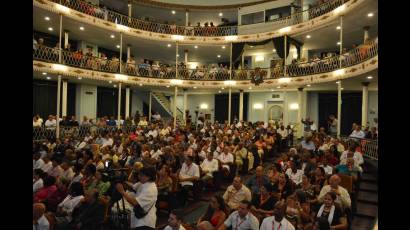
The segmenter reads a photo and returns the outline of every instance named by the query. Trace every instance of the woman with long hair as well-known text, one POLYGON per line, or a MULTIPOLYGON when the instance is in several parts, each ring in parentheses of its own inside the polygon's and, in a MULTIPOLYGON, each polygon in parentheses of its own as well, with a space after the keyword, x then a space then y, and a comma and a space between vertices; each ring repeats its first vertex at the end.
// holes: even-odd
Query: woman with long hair
POLYGON ((217 229, 222 225, 227 217, 228 212, 227 211, 225 203, 222 197, 220 196, 213 196, 210 200, 210 204, 205 214, 206 215, 201 216, 198 221, 197 224, 198 230, 202 230, 217 229))
POLYGON ((323 218, 327 219, 331 227, 331 229, 342 230, 348 229, 347 228, 347 220, 341 208, 336 203, 335 205, 335 201, 337 197, 336 193, 332 192, 329 192, 325 195, 323 204, 317 212, 316 215, 317 218, 323 218))

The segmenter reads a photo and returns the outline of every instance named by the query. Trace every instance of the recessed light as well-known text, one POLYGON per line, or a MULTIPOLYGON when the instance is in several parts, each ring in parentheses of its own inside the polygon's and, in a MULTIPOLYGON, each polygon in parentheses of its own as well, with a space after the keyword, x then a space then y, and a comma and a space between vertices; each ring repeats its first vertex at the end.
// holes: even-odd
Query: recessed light
POLYGON ((369 17, 373 17, 374 14, 372 13, 368 13, 367 17, 368 16, 369 17))
POLYGON ((222 17, 223 15, 222 11, 221 13, 220 11, 219 16, 222 17))
POLYGON ((85 28, 81 26, 79 29, 83 31, 84 29, 85 28))
POLYGON ((120 48, 120 45, 116 45, 117 48, 120 48))
POLYGON ((53 31, 53 28, 51 27, 48 28, 49 31, 53 31))
POLYGON ((372 76, 368 76, 367 79, 372 79, 373 77, 372 76))
POLYGON ((181 55, 178 54, 175 56, 179 57, 181 55))
POLYGON ((344 90, 344 88, 341 88, 341 90, 344 90))
POLYGON ((140 82, 139 86, 143 86, 142 82, 141 84, 140 82))
POLYGON ((82 78, 83 77, 78 77, 78 80, 81 80, 82 78))
POLYGON ((277 89, 280 89, 282 87, 278 86, 277 85, 277 89))
POLYGON ((111 84, 112 82, 110 79, 109 83, 111 84))
POLYGON ((227 47, 223 46, 222 45, 222 49, 225 49, 227 47))
POLYGON ((195 45, 194 48, 197 49, 198 47, 199 46, 195 45))
POLYGON ((341 82, 339 81, 334 82, 337 84, 338 84, 341 82))
POLYGON ((176 14, 175 10, 172 10, 172 14, 176 14))
POLYGON ((223 86, 221 89, 222 90, 224 90, 223 86))
POLYGON ((52 78, 48 76, 48 77, 45 78, 49 80, 52 78))
POLYGON ((309 84, 305 86, 310 87, 312 86, 309 84))
POLYGON ((171 44, 167 44, 167 47, 171 47, 171 44))
POLYGON ((110 35, 111 38, 115 38, 115 35, 113 34, 110 35))
POLYGON ((341 45, 341 42, 337 42, 337 45, 341 45))
POLYGON ((217 55, 218 58, 222 57, 220 56, 222 55, 217 55))
POLYGON ((171 86, 168 85, 165 87, 169 88, 171 86))
POLYGON ((197 87, 195 86, 192 88, 197 89, 197 87))
POLYGON ((274 90, 275 89, 271 89, 272 93, 274 90))
POLYGON ((114 84, 113 87, 116 88, 117 86, 118 85, 114 84))
POLYGON ((336 29, 339 30, 342 28, 339 26, 337 26, 336 29))
POLYGON ((255 46, 250 46, 250 48, 253 48, 255 46))
POLYGON ((307 39, 311 38, 311 35, 307 35, 306 38, 309 38, 307 39))
POLYGON ((221 93, 220 89, 218 92, 219 93, 221 93))
POLYGON ((44 19, 47 21, 51 20, 50 19, 47 15, 44 19))
POLYGON ((276 52, 276 49, 274 49, 271 51, 276 52))
POLYGON ((47 73, 45 72, 41 73, 44 75, 47 75, 47 73))
POLYGON ((253 88, 251 87, 247 88, 250 90, 253 88))

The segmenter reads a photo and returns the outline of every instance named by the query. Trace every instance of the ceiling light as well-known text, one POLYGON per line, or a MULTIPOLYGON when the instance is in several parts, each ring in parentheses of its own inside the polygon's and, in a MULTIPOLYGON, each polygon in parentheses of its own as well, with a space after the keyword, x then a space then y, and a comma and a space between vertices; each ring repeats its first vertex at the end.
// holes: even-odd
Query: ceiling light
POLYGON ((337 84, 338 84, 341 82, 339 81, 334 82, 337 84))
POLYGON ((198 47, 199 46, 195 45, 194 48, 197 49, 198 47))
POLYGON ((115 35, 113 34, 110 35, 111 38, 115 38, 115 35))
POLYGON ((47 73, 45 72, 41 73, 44 75, 47 75, 47 73))
POLYGON ((224 90, 223 86, 221 89, 222 90, 224 90))
POLYGON ((341 45, 341 42, 337 42, 337 45, 341 45))
POLYGON ((110 79, 109 83, 111 84, 112 82, 110 79))
POLYGON ((165 87, 169 88, 171 86, 168 85, 165 87))
POLYGON ((372 13, 368 13, 367 17, 368 16, 369 17, 373 17, 374 14, 372 13))
POLYGON ((200 109, 208 109, 208 104, 204 103, 202 104, 200 104, 200 109))
POLYGON ((344 88, 341 88, 341 90, 344 90, 344 88))
POLYGON ((276 49, 274 49, 271 51, 276 52, 276 49))
POLYGON ((310 87, 312 86, 309 84, 305 86, 310 87))
POLYGON ((307 35, 306 38, 309 38, 307 39, 311 38, 311 35, 307 35))
POLYGON ((253 105, 253 109, 258 109, 256 110, 263 109, 263 104, 261 103, 256 103, 254 104, 253 105))
POLYGON ((264 56, 260 55, 259 55, 255 57, 255 62, 265 61, 264 60, 264 56))
POLYGON ((372 76, 368 76, 367 79, 372 79, 373 77, 372 76))
POLYGON ((278 86, 277 85, 277 89, 280 89, 282 87, 278 86))
POLYGON ((195 86, 192 88, 197 89, 197 87, 195 86))
POLYGON ((253 48, 255 46, 250 46, 250 48, 253 48))
POLYGON ((217 55, 218 58, 222 57, 220 56, 222 55, 217 55))
POLYGON ((53 31, 53 28, 51 27, 48 28, 49 31, 53 31))
POLYGON ((221 93, 220 89, 218 92, 219 93, 221 93))
POLYGON ((120 48, 120 45, 116 45, 117 48, 120 48))
POLYGON ((341 26, 337 26, 336 29, 339 30, 341 29, 341 26))
POLYGON ((49 80, 52 78, 48 76, 46 78, 49 80))
POLYGON ((171 47, 171 44, 167 44, 167 47, 171 47))
POLYGON ((250 90, 253 88, 251 87, 247 88, 250 90))
POLYGON ((83 31, 84 29, 85 28, 81 26, 79 29, 83 31))
POLYGON ((172 10, 172 14, 176 14, 175 10, 172 10))
POLYGON ((219 16, 222 17, 223 15, 222 11, 221 13, 220 11, 219 16))
POLYGON ((179 57, 181 55, 178 54, 175 56, 179 57))
POLYGON ((114 84, 113 87, 116 88, 117 86, 118 85, 114 84))
POLYGON ((50 19, 47 15, 44 19, 47 21, 51 20, 50 19))
POLYGON ((142 82, 141 84, 140 82, 139 86, 143 86, 142 82))
POLYGON ((223 46, 222 45, 222 49, 225 49, 227 47, 223 46))
POLYGON ((272 93, 274 90, 275 89, 271 89, 272 93))
POLYGON ((81 80, 82 78, 83 77, 78 77, 78 80, 81 80))
POLYGON ((292 110, 298 110, 299 108, 299 104, 297 103, 293 103, 289 105, 289 109, 292 110))

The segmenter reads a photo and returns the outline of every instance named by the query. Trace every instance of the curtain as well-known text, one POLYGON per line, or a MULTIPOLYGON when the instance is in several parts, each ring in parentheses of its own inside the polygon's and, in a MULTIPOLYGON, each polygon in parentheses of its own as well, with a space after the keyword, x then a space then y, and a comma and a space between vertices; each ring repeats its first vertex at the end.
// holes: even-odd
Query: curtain
MULTIPOLYGON (((118 88, 113 88, 97 87, 97 117, 102 118, 100 117, 107 116, 110 118, 110 116, 114 116, 115 121, 117 119, 118 101, 118 88)), ((123 116, 125 113, 125 91, 123 88, 121 91, 121 115, 123 116)))

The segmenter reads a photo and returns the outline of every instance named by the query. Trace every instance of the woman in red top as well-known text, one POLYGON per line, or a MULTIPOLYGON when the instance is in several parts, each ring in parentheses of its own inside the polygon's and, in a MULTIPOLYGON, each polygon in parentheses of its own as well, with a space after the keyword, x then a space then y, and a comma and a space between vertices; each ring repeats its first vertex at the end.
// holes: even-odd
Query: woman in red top
POLYGON ((34 194, 33 199, 33 203, 45 202, 53 193, 57 191, 57 188, 55 184, 56 180, 55 177, 51 176, 47 176, 44 180, 43 185, 44 183, 44 187, 42 188, 34 194))
POLYGON ((213 229, 218 229, 224 222, 227 216, 227 212, 225 203, 222 197, 220 196, 215 196, 210 199, 210 204, 204 216, 200 217, 197 223, 198 230, 213 229))

